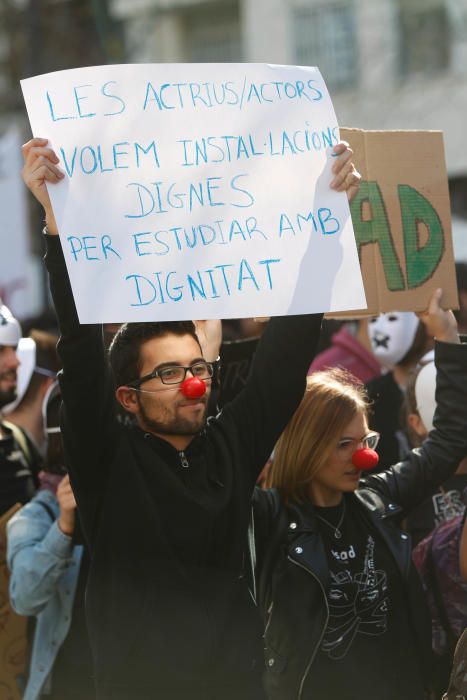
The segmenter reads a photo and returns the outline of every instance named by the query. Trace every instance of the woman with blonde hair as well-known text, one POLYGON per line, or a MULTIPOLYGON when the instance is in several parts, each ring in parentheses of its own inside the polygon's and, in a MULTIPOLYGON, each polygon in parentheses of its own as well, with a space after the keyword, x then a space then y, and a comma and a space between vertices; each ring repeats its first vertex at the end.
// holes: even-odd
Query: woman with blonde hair
POLYGON ((430 334, 437 339, 435 354, 438 372, 437 409, 433 431, 422 446, 392 468, 374 475, 364 473, 378 460, 374 450, 379 436, 368 428, 367 401, 363 390, 337 369, 309 376, 304 399, 277 444, 270 479, 273 488, 255 493, 253 522, 256 545, 256 597, 264 618, 265 662, 265 686, 270 700, 354 700, 365 697, 375 700, 423 700, 430 685, 430 618, 423 599, 423 592, 411 559, 410 537, 397 527, 404 516, 453 472, 467 448, 467 346, 460 345, 454 316, 440 308, 441 289, 436 291, 421 318, 430 334))

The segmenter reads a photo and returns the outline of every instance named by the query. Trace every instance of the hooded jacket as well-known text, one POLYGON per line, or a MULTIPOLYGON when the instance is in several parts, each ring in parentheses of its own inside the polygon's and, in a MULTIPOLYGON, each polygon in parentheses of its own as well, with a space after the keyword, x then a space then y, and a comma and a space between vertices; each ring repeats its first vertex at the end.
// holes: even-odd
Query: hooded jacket
POLYGON ((345 368, 355 376, 360 382, 365 383, 381 374, 381 366, 375 356, 360 343, 345 326, 332 336, 332 341, 330 347, 318 354, 311 365, 308 372, 310 374, 317 371, 333 367, 338 367, 345 368))

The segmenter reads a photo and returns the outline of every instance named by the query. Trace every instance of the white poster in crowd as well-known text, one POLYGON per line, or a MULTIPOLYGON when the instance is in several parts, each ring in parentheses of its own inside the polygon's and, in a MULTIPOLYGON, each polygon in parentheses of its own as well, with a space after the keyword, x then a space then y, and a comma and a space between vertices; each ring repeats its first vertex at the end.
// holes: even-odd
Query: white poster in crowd
POLYGON ((251 64, 165 64, 91 67, 47 74, 21 82, 34 136, 48 138, 67 177, 49 189, 81 323, 263 316, 363 308, 365 299, 346 194, 331 191, 332 146, 340 139, 336 117, 324 80, 316 68, 251 64))
POLYGON ((23 164, 21 153, 21 135, 19 129, 14 127, 8 130, 0 139, 0 228, 3 243, 0 258, 0 297, 15 315, 21 319, 39 312, 41 308, 41 295, 39 291, 40 279, 35 273, 37 266, 30 251, 26 191, 19 175, 23 164))

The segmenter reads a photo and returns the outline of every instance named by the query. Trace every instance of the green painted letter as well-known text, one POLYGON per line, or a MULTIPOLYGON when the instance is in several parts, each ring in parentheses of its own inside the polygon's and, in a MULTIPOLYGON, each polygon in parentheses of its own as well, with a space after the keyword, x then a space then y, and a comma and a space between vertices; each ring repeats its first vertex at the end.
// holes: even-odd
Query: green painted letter
POLYGON ((359 254, 362 246, 372 243, 378 243, 384 269, 388 289, 392 291, 399 291, 405 288, 404 280, 395 248, 393 242, 383 199, 377 182, 362 181, 357 195, 351 204, 352 218, 359 254), (367 221, 363 220, 362 212, 364 202, 368 202, 371 209, 371 219, 367 221))
POLYGON ((407 185, 398 185, 402 217, 408 287, 413 288, 421 285, 432 276, 438 266, 444 251, 444 233, 439 216, 429 201, 413 188, 407 185), (418 227, 421 223, 425 225, 428 231, 428 242, 421 248, 419 244, 418 227))

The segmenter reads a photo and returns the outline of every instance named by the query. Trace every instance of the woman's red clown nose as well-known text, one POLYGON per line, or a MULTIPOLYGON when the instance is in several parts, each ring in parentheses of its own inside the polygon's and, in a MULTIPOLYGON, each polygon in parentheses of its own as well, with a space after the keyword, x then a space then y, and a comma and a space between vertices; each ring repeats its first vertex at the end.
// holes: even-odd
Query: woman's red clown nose
POLYGON ((197 377, 189 377, 184 380, 180 385, 180 389, 183 395, 188 398, 193 399, 201 398, 205 394, 206 390, 206 386, 204 381, 197 377))
POLYGON ((376 467, 379 461, 379 455, 373 450, 369 448, 360 448, 355 451, 352 456, 352 463, 357 469, 362 471, 371 470, 376 467))

